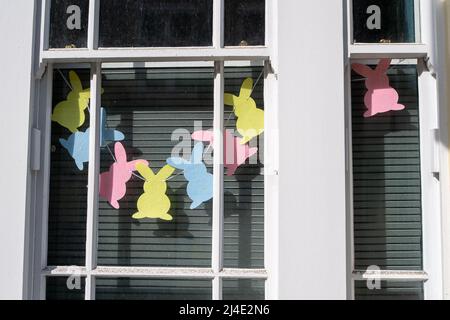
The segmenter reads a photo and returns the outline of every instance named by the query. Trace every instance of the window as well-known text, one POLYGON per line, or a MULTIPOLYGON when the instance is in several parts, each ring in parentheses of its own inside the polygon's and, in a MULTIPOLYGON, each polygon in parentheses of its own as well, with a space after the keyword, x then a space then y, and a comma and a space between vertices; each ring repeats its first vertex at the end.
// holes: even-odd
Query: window
POLYGON ((54 0, 51 2, 50 25, 50 31, 49 40, 50 48, 87 48, 87 37, 89 6, 89 0, 54 0))
POLYGON ((416 12, 418 5, 416 0, 352 0, 353 18, 353 39, 354 43, 412 43, 417 41, 418 30, 416 30, 416 21, 418 18, 416 12))
POLYGON ((433 22, 426 14, 432 10, 431 3, 426 1, 348 1, 349 13, 348 30, 353 30, 354 41, 349 37, 349 63, 347 71, 349 111, 347 121, 349 158, 348 175, 351 233, 348 238, 351 245, 350 265, 353 284, 352 297, 358 299, 441 299, 440 276, 441 257, 431 236, 440 231, 439 210, 435 205, 439 198, 439 180, 434 171, 432 154, 436 143, 434 135, 438 107, 435 98, 437 94, 436 80, 426 62, 433 54, 420 40, 427 41, 425 31, 433 22), (372 32, 366 30, 369 25, 373 27, 372 32))
POLYGON ((50 299, 224 299, 264 299, 268 290, 265 245, 267 227, 264 211, 266 205, 264 160, 266 140, 262 131, 265 125, 264 113, 270 51, 265 46, 266 1, 233 1, 234 6, 222 7, 221 1, 186 0, 172 1, 91 1, 78 1, 70 10, 66 1, 46 1, 43 6, 42 38, 41 59, 46 68, 41 96, 46 109, 39 115, 45 137, 45 169, 39 181, 42 188, 35 191, 44 201, 42 210, 43 232, 41 262, 43 276, 37 296, 50 299), (149 190, 147 164, 155 174, 169 166, 163 173, 169 175, 159 184, 170 202, 169 216, 149 218, 141 212, 140 198, 149 190), (207 171, 200 170, 211 182, 212 198, 197 203, 188 187, 192 177, 170 159, 178 155, 188 161, 196 153, 201 155, 207 171), (242 92, 251 96, 260 128, 245 136, 238 121, 240 110, 230 95, 240 96, 242 92), (125 158, 135 166, 123 194, 111 196, 114 164, 125 158), (237 151, 246 150, 243 159, 233 154, 230 164, 230 140, 237 151), (137 168, 142 164, 147 176, 137 168), (246 46, 245 50, 234 46, 246 46))
MULTIPOLYGON (((390 80, 390 86, 398 92, 400 98, 398 103, 404 105, 406 109, 399 111, 393 111, 368 117, 365 101, 367 81, 354 71, 352 78, 352 128, 353 198, 354 268, 363 274, 367 270, 392 272, 399 271, 410 271, 419 273, 423 270, 422 203, 420 124, 417 65, 392 65, 387 73, 390 80)), ((379 298, 392 299, 405 297, 423 299, 423 282, 405 283, 394 281, 384 281, 377 290, 368 290, 366 280, 356 282, 355 299, 379 298)), ((378 65, 371 65, 374 70, 378 65)))

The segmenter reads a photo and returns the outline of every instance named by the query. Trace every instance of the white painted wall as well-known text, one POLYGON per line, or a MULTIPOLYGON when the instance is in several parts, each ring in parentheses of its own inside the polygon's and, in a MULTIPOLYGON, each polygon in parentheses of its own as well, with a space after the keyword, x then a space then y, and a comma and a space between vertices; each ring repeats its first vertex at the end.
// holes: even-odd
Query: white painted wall
POLYGON ((3 168, 0 180, 0 215, 1 219, 0 228, 0 299, 23 299, 24 273, 25 234, 27 206, 28 154, 30 107, 33 34, 34 12, 34 1, 26 0, 18 0, 14 1, 2 0, 0 14, 0 37, 1 41, 0 62, 1 75, 0 80, 0 102, 2 114, 0 118, 0 145, 4 148, 0 154, 0 168, 3 168))
POLYGON ((345 114, 344 91, 344 49, 343 0, 318 0, 312 1, 278 0, 278 56, 275 71, 278 75, 279 98, 278 102, 280 135, 279 172, 280 190, 279 201, 279 251, 278 255, 279 299, 346 299, 346 240, 345 173, 345 114))

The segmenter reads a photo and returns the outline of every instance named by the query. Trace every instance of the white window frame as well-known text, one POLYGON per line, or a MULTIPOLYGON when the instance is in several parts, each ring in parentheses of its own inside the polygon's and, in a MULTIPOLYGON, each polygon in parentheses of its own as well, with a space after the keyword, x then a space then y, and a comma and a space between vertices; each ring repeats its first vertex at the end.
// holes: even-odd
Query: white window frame
POLYGON ((32 203, 37 219, 35 234, 40 244, 34 251, 36 276, 34 280, 33 298, 45 299, 46 277, 70 277, 74 268, 65 266, 48 266, 47 261, 50 155, 53 71, 57 66, 71 64, 91 66, 91 77, 90 130, 86 255, 86 265, 80 268, 80 275, 85 278, 85 300, 95 300, 95 278, 102 277, 127 278, 207 279, 212 281, 212 300, 222 300, 222 279, 245 279, 266 280, 265 297, 269 300, 276 295, 275 282, 270 275, 276 254, 270 252, 270 244, 274 236, 276 225, 270 222, 277 219, 278 212, 272 210, 276 205, 276 195, 266 191, 264 208, 265 214, 264 233, 265 269, 228 269, 223 267, 223 173, 222 154, 223 134, 217 134, 215 139, 214 176, 213 221, 212 232, 212 268, 189 268, 119 267, 97 266, 98 199, 99 155, 99 137, 101 97, 100 93, 102 64, 137 62, 154 65, 162 63, 191 64, 209 63, 214 65, 214 132, 223 131, 224 115, 224 67, 226 62, 251 61, 264 61, 264 90, 266 126, 266 132, 274 133, 265 137, 264 155, 266 164, 264 168, 265 182, 265 190, 277 188, 277 179, 269 179, 277 174, 277 153, 274 149, 277 145, 277 121, 267 121, 275 118, 276 110, 270 103, 273 99, 275 78, 271 67, 272 21, 273 8, 276 4, 276 0, 266 0, 266 39, 265 46, 249 47, 224 47, 224 0, 213 0, 213 47, 167 48, 140 48, 136 49, 98 48, 98 35, 99 0, 89 0, 88 45, 86 49, 49 49, 50 0, 43 0, 41 10, 40 51, 40 66, 37 77, 41 79, 41 93, 39 99, 39 112, 35 115, 38 130, 42 132, 42 169, 34 178, 35 192, 32 203), (269 207, 272 211, 268 219, 269 207))
POLYGON ((354 282, 373 279, 415 282, 424 282, 424 296, 426 300, 443 299, 443 293, 442 242, 440 236, 442 228, 440 202, 441 188, 436 167, 437 156, 434 150, 438 149, 439 142, 436 138, 435 131, 439 129, 438 114, 438 84, 434 72, 436 57, 434 42, 435 33, 434 26, 435 6, 433 1, 420 1, 416 0, 416 34, 420 34, 420 43, 404 44, 353 44, 352 0, 347 0, 347 27, 348 51, 346 67, 346 100, 347 170, 347 207, 348 235, 347 240, 349 244, 348 257, 348 273, 349 283, 348 298, 355 299, 354 282), (384 270, 380 273, 373 273, 354 269, 353 195, 351 105, 351 60, 371 60, 380 58, 390 58, 399 60, 392 63, 409 62, 404 59, 417 59, 418 73, 420 125, 420 138, 421 158, 423 245, 423 271, 394 271, 384 270), (417 16, 420 10, 420 17, 417 16))

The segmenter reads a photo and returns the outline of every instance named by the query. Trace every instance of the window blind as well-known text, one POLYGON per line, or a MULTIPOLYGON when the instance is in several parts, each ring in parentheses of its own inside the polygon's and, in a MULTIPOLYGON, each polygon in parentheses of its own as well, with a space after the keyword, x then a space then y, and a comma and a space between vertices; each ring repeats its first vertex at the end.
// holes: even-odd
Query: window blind
MULTIPOLYGON (((198 129, 195 122, 201 121, 203 131, 213 127, 213 68, 134 68, 130 69, 103 69, 102 89, 102 107, 107 111, 107 127, 123 132, 125 136, 123 143, 129 160, 142 159, 149 161, 151 167, 156 173, 164 166, 172 151, 179 141, 171 141, 174 130, 181 129, 189 135, 198 129)), ((211 200, 193 211, 189 209, 191 202, 186 193, 187 182, 181 172, 177 171, 169 181, 167 194, 172 202, 171 213, 175 220, 168 222, 152 219, 134 220, 130 217, 137 211, 136 203, 143 190, 143 181, 135 176, 127 184, 127 196, 120 201, 120 210, 115 210, 105 201, 101 200, 99 204, 98 265, 107 266, 194 267, 211 267, 212 205, 211 200)), ((86 224, 87 164, 83 172, 79 171, 65 149, 58 144, 59 136, 68 134, 56 124, 52 124, 52 164, 51 211, 49 227, 49 264, 56 265, 84 265, 86 224)), ((251 164, 246 164, 239 168, 234 176, 225 178, 225 218, 224 229, 225 253, 224 262, 226 267, 264 268, 264 194, 263 159, 257 154, 251 164)), ((238 94, 243 80, 247 77, 252 77, 256 84, 253 95, 259 107, 263 108, 263 76, 256 82, 262 71, 261 67, 226 68, 226 92, 238 94)), ((115 283, 133 292, 148 289, 144 296, 152 298, 152 283, 131 281, 110 281, 103 279, 97 283, 100 297, 118 297, 115 283)), ((67 85, 59 72, 55 70, 54 103, 63 100, 68 92, 67 85)), ((101 148, 101 172, 107 171, 113 162, 114 144, 110 143, 109 148, 101 148)), ((227 128, 235 128, 236 123, 232 108, 227 107, 224 115, 227 128)), ((85 88, 89 86, 89 71, 77 70, 85 88)), ((255 144, 263 150, 263 137, 255 144)), ((176 280, 167 281, 168 288, 176 285, 176 280)), ((207 165, 209 173, 213 172, 212 163, 207 165)), ((61 70, 67 79, 68 70, 61 70)))
MULTIPOLYGON (((415 66, 392 66, 388 73, 392 86, 399 92, 400 102, 407 107, 403 111, 380 114, 370 118, 362 117, 365 111, 364 98, 366 91, 364 79, 354 73, 352 77, 352 124, 353 146, 353 176, 355 269, 365 270, 374 264, 384 270, 423 270, 422 237, 421 171, 420 166, 420 142, 417 70, 415 66)), ((413 286, 407 290, 420 289, 420 286, 413 286)), ((419 296, 419 292, 414 293, 419 296)))

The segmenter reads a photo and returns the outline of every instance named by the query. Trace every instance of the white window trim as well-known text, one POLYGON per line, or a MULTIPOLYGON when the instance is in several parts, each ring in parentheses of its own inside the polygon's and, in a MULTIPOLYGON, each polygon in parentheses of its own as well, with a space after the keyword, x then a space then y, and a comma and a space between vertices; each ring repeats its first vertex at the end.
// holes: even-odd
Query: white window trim
MULTIPOLYGON (((438 114, 438 87, 436 78, 432 74, 432 70, 427 70, 428 65, 433 67, 435 59, 434 38, 434 13, 436 9, 433 1, 420 1, 420 19, 416 18, 416 24, 419 20, 420 30, 415 30, 421 34, 420 40, 424 43, 414 44, 353 44, 352 4, 352 0, 347 0, 347 26, 348 52, 346 73, 347 113, 346 121, 347 149, 347 182, 348 240, 349 244, 348 271, 351 283, 348 294, 350 299, 355 299, 354 284, 355 280, 362 280, 368 274, 365 270, 354 270, 353 205, 352 141, 351 124, 351 59, 377 59, 381 58, 406 59, 418 58, 418 71, 420 126, 422 198, 423 240, 423 255, 424 271, 416 273, 409 271, 394 271, 384 270, 379 275, 380 280, 422 281, 425 283, 424 290, 425 300, 443 299, 443 264, 441 230, 442 230, 441 213, 441 186, 433 171, 434 166, 433 151, 439 143, 434 137, 434 130, 439 129, 438 114)), ((416 15, 419 4, 416 0, 416 15)))
MULTIPOLYGON (((143 62, 151 64, 213 63, 215 67, 214 88, 214 130, 218 131, 223 124, 224 64, 229 62, 234 63, 265 61, 265 86, 264 95, 265 101, 273 101, 273 74, 270 64, 269 44, 272 43, 272 22, 269 18, 276 1, 266 0, 266 46, 241 48, 233 47, 223 47, 223 16, 224 0, 214 0, 213 27, 213 48, 150 48, 128 49, 97 49, 98 18, 99 0, 90 0, 90 8, 87 49, 76 49, 48 50, 50 11, 49 0, 44 0, 42 4, 40 46, 40 66, 37 78, 42 78, 44 91, 39 102, 39 109, 45 111, 37 115, 41 122, 43 153, 43 170, 35 177, 36 184, 43 187, 35 189, 35 195, 42 195, 42 206, 36 209, 36 214, 40 219, 40 223, 36 224, 40 240, 40 249, 34 253, 41 268, 34 282, 33 298, 45 299, 46 276, 70 276, 73 268, 65 266, 48 266, 47 259, 50 159, 50 152, 53 72, 55 64, 77 64, 84 63, 91 66, 91 119, 90 154, 88 184, 87 235, 86 244, 86 265, 80 268, 81 275, 86 277, 85 300, 95 299, 95 277, 107 277, 180 278, 203 278, 212 280, 212 299, 217 300, 222 298, 222 278, 266 280, 266 299, 275 297, 275 282, 269 276, 276 255, 270 252, 271 236, 276 225, 270 223, 267 217, 267 207, 275 208, 277 199, 268 192, 265 193, 265 269, 231 269, 223 268, 223 193, 223 175, 215 174, 223 171, 222 157, 215 157, 218 161, 214 163, 213 235, 212 244, 212 265, 211 269, 195 268, 154 268, 97 266, 98 183, 99 169, 99 113, 101 101, 100 91, 102 63, 117 62, 143 62)), ((271 189, 277 189, 277 153, 270 149, 277 146, 277 123, 265 121, 274 134, 265 138, 265 161, 271 165, 265 165, 264 171, 265 177, 271 177, 270 185, 271 189)), ((266 102, 266 119, 273 119, 268 116, 276 113, 275 107, 266 102)), ((215 139, 216 150, 222 150, 216 146, 223 145, 223 135, 218 135, 221 139, 215 139)), ((271 220, 278 219, 278 211, 272 211, 271 220)), ((265 178, 265 189, 269 182, 265 178)))

